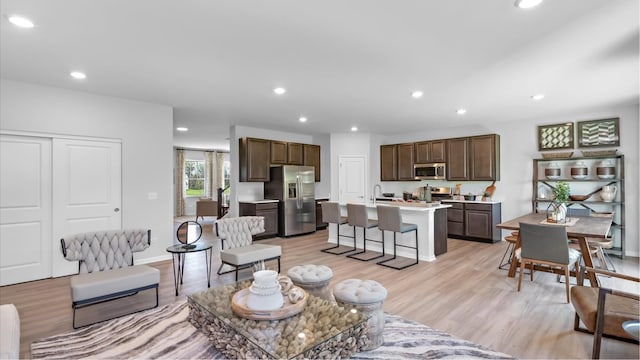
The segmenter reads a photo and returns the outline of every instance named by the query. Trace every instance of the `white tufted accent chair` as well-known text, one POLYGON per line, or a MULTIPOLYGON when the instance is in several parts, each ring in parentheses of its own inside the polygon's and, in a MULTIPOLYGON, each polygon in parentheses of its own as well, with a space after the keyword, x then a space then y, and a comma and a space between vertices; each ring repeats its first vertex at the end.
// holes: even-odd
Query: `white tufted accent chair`
POLYGON ((238 280, 238 272, 240 269, 249 268, 255 263, 262 261, 277 260, 278 264, 278 273, 280 270, 281 247, 277 245, 261 244, 253 244, 253 235, 264 232, 264 217, 260 216, 243 216, 234 218, 224 218, 220 219, 215 223, 217 236, 221 238, 221 250, 220 252, 221 264, 217 272, 219 276, 230 272, 235 272, 235 279, 238 280), (222 272, 223 265, 228 265, 235 268, 232 270, 222 272))
POLYGON ((264 217, 260 216, 241 216, 243 217, 229 218, 225 218, 217 220, 216 224, 216 231, 221 240, 222 250, 240 247, 250 245, 252 244, 254 235, 264 232, 264 217))
POLYGON ((63 254, 66 260, 71 261, 79 261, 79 273, 81 274, 133 266, 133 252, 139 252, 148 248, 150 244, 150 237, 149 230, 145 229, 133 229, 129 230, 117 230, 94 232, 89 232, 77 234, 62 239, 63 254))

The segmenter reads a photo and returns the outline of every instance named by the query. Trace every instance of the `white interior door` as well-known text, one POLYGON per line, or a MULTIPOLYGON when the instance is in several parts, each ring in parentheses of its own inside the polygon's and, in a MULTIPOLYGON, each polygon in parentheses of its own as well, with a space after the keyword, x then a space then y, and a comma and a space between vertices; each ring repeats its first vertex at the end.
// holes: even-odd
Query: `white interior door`
POLYGON ((59 239, 69 235, 82 232, 121 229, 121 143, 117 142, 65 139, 53 139, 53 236, 58 243, 58 250, 53 252, 53 276, 61 276, 77 273, 77 264, 64 260, 59 245, 59 239))
POLYGON ((50 277, 52 272, 51 255, 51 139, 36 137, 0 135, 0 286, 50 277))
POLYGON ((343 203, 349 202, 358 203, 362 203, 366 202, 365 198, 366 190, 366 179, 365 175, 366 171, 366 156, 339 156, 339 201, 343 203))

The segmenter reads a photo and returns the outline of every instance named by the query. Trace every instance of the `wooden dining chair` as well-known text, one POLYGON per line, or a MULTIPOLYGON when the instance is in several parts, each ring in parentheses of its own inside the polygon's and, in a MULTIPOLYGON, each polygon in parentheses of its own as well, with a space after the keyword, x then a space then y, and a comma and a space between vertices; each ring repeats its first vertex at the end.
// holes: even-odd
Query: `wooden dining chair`
POLYGON ((525 264, 529 263, 531 267, 530 272, 531 281, 533 281, 534 269, 536 264, 564 269, 567 303, 570 302, 569 270, 573 264, 577 268, 579 267, 580 251, 569 248, 566 230, 565 226, 553 225, 544 225, 524 223, 520 223, 520 248, 516 250, 516 255, 520 262, 520 273, 517 287, 517 291, 520 291, 525 264))

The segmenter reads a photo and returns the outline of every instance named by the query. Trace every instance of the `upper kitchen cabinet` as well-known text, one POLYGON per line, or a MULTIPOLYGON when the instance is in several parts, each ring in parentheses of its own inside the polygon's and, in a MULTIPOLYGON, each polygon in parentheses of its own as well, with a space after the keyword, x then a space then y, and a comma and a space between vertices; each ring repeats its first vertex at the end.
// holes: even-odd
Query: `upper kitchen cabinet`
POLYGON ((303 144, 297 143, 293 143, 281 141, 270 140, 270 147, 271 151, 270 162, 271 164, 288 165, 304 165, 303 152, 303 144))
POLYGON ((403 144, 397 144, 397 157, 398 155, 397 164, 397 180, 406 181, 415 180, 413 167, 414 163, 414 143, 405 143, 403 144))
POLYGON ((245 182, 264 182, 269 181, 269 169, 271 158, 271 148, 269 140, 253 138, 240 138, 239 143, 240 181, 245 182))
POLYGON ((469 138, 446 139, 447 163, 447 180, 470 180, 469 171, 469 138))
POLYGON ((499 144, 499 135, 495 134, 489 135, 470 137, 470 154, 469 152, 470 166, 469 171, 471 180, 499 180, 500 177, 499 158, 500 149, 499 144))
POLYGON ((297 143, 293 143, 289 142, 291 143, 287 143, 287 163, 293 165, 304 165, 303 152, 303 144, 297 143))
POLYGON ((287 164, 287 160, 288 146, 287 142, 282 141, 278 141, 270 140, 270 164, 287 164))
POLYGON ((436 140, 434 141, 424 141, 415 143, 415 163, 420 164, 436 162, 446 162, 446 140, 436 140))
POLYGON ((380 145, 380 181, 393 181, 397 180, 397 145, 380 145))
POLYGON ((447 139, 447 180, 459 181, 464 180, 480 181, 489 180, 499 180, 499 143, 500 139, 498 134, 486 135, 462 138, 447 139))
POLYGON ((413 169, 415 154, 414 147, 414 143, 406 143, 402 144, 380 145, 380 159, 381 181, 406 181, 415 180, 413 169))
POLYGON ((303 154, 303 164, 307 166, 313 166, 315 169, 315 181, 319 182, 321 178, 321 147, 318 145, 306 144, 302 144, 303 154))

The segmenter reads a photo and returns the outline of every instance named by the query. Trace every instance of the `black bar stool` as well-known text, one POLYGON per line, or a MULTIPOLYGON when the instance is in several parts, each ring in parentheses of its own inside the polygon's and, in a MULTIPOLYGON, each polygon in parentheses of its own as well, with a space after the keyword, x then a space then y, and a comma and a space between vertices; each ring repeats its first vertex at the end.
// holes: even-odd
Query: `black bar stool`
POLYGON ((382 232, 383 248, 384 246, 384 231, 392 231, 394 235, 393 257, 389 259, 377 262, 380 265, 400 270, 416 264, 419 262, 418 253, 418 241, 417 224, 403 223, 399 207, 393 206, 377 205, 378 223, 378 227, 382 232), (414 249, 416 255, 415 262, 400 266, 387 263, 396 259, 396 251, 397 247, 402 247, 414 249), (396 233, 405 233, 415 231, 415 247, 397 244, 396 237, 396 233))
POLYGON ((363 229, 363 250, 347 255, 347 257, 356 259, 362 261, 368 261, 385 256, 384 241, 368 239, 366 236, 367 229, 378 227, 378 221, 368 219, 368 216, 366 206, 362 204, 347 204, 348 220, 349 225, 353 226, 354 232, 354 245, 355 247, 356 235, 356 228, 359 227, 363 229), (368 241, 375 242, 382 244, 382 252, 381 254, 367 250, 366 246, 368 241), (369 256, 370 253, 376 254, 376 256, 369 256))
POLYGON ((341 216, 340 211, 340 205, 336 202, 321 202, 323 221, 329 224, 336 224, 337 241, 337 245, 335 246, 323 249, 320 251, 336 255, 341 255, 346 253, 351 252, 356 250, 355 243, 355 227, 354 230, 354 244, 353 248, 349 248, 345 250, 343 246, 340 245, 340 237, 352 237, 347 235, 340 235, 340 225, 348 223, 347 217, 341 216))

